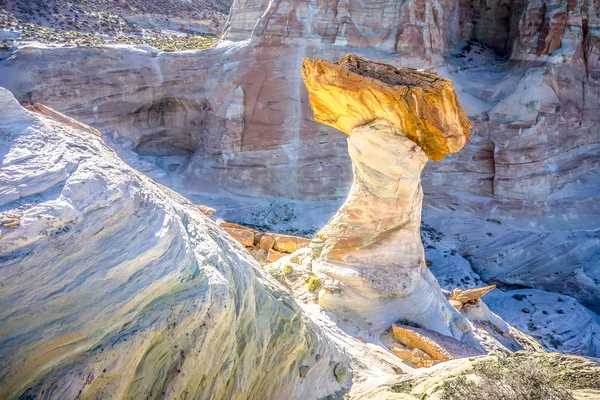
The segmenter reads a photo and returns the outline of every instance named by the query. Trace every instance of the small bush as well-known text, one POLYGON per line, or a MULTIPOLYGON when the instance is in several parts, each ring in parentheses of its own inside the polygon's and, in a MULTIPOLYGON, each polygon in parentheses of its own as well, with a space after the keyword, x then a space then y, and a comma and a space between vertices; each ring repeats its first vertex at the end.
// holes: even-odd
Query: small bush
POLYGON ((322 282, 320 278, 315 276, 312 277, 307 280, 307 286, 309 291, 312 292, 316 291, 317 290, 322 286, 322 282))
POLYGON ((283 269, 283 272, 285 276, 287 276, 291 275, 294 271, 294 270, 291 264, 286 264, 283 269))

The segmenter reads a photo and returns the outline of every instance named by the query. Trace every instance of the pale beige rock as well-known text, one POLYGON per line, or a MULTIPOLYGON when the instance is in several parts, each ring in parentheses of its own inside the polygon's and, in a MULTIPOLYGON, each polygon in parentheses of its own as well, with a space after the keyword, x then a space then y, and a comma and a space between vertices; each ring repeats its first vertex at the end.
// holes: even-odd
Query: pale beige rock
POLYGON ((199 205, 198 203, 197 207, 204 215, 209 216, 213 216, 216 212, 216 210, 215 209, 204 205, 199 205))
POLYGON ((258 244, 260 248, 266 251, 267 251, 271 250, 276 242, 274 237, 270 235, 262 234, 260 237, 259 243, 258 244))
POLYGON ((222 226, 222 229, 230 235, 237 241, 246 247, 253 247, 254 243, 254 232, 249 229, 244 229, 229 227, 222 226))
POLYGON ((431 356, 433 359, 441 361, 447 361, 454 358, 446 349, 432 339, 414 330, 407 327, 400 327, 393 323, 392 328, 394 337, 401 343, 409 348, 421 350, 431 356))
POLYGON ((394 343, 391 347, 393 352, 400 358, 404 361, 410 361, 410 360, 412 356, 412 350, 411 350, 407 348, 403 345, 402 344, 394 343))
POLYGON ((1 223, 4 228, 11 229, 15 229, 19 227, 21 223, 23 215, 19 213, 14 213, 16 214, 10 214, 5 216, 1 219, 1 223))
POLYGON ((477 301, 486 294, 496 288, 496 285, 490 285, 484 287, 462 290, 458 288, 455 288, 452 293, 450 299, 451 303, 453 301, 462 303, 464 306, 464 304, 477 301))
POLYGON ((309 246, 310 242, 310 239, 288 235, 274 234, 273 237, 275 242, 273 248, 280 252, 288 253, 292 253, 296 251, 301 248, 309 246))
POLYGON ((273 249, 270 249, 268 252, 267 261, 270 262, 274 262, 285 256, 285 254, 277 251, 273 249))

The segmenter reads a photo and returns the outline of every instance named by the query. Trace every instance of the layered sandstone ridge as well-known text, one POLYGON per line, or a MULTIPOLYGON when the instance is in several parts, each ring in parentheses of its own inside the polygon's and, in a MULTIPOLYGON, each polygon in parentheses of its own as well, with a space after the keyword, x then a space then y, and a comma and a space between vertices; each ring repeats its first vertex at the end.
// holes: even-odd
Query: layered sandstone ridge
POLYGON ((375 329, 385 329, 398 319, 406 318, 443 334, 460 338, 469 330, 467 322, 446 300, 433 276, 426 267, 420 235, 421 213, 423 195, 420 176, 428 157, 440 159, 450 151, 457 151, 468 141, 470 124, 462 111, 450 84, 431 72, 411 69, 396 69, 391 66, 349 55, 337 64, 307 58, 303 64, 303 76, 316 117, 348 132, 348 151, 352 160, 355 178, 346 201, 325 227, 317 233, 316 240, 322 243, 313 266, 315 271, 331 279, 328 289, 321 292, 319 302, 325 309, 361 324, 370 324, 375 329), (390 121, 375 114, 383 112, 393 116, 390 121), (349 69, 339 67, 346 64, 352 65, 349 69))
POLYGON ((375 368, 378 374, 393 374, 401 363, 380 349, 371 359, 366 345, 354 341, 321 316, 319 323, 292 298, 291 294, 260 268, 247 252, 188 200, 128 166, 89 128, 59 120, 51 109, 39 115, 22 108, 7 90, 0 88, 0 146, 3 156, 0 166, 0 327, 0 399, 33 398, 172 398, 221 399, 324 398, 351 386, 359 388, 370 368, 375 368))

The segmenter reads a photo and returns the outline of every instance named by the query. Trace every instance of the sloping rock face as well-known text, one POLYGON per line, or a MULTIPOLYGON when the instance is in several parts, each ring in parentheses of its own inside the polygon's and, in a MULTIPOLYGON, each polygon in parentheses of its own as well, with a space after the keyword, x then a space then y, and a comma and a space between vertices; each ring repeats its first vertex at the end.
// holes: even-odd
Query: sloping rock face
POLYGON ((130 168, 98 137, 85 130, 31 113, 20 107, 10 92, 0 88, 0 146, 3 156, 0 171, 0 215, 21 215, 18 226, 0 228, 0 398, 176 398, 215 399, 322 398, 348 386, 353 374, 338 380, 330 363, 352 366, 334 338, 309 321, 288 293, 260 270, 248 253, 187 200, 130 168))
POLYGON ((600 307, 600 277, 598 254, 600 217, 599 190, 599 96, 600 20, 595 2, 554 0, 491 1, 378 1, 369 3, 244 0, 234 2, 223 41, 217 48, 195 53, 166 54, 140 48, 43 49, 25 48, 3 63, 0 84, 9 87, 21 101, 40 102, 96 127, 104 133, 128 137, 143 150, 182 150, 191 156, 182 174, 187 188, 203 190, 209 182, 243 195, 270 195, 298 199, 343 199, 353 179, 343 134, 313 121, 307 94, 297 73, 305 56, 337 60, 350 52, 396 64, 434 68, 443 76, 450 76, 473 127, 473 138, 460 154, 449 157, 442 164, 429 163, 423 172, 424 214, 428 224, 456 239, 458 247, 484 279, 568 293, 597 311, 600 307), (170 119, 171 110, 185 111, 187 120, 170 119), (468 46, 456 47, 470 39, 468 46))
POLYGON ((321 291, 319 302, 324 308, 356 323, 373 326, 374 330, 387 328, 395 321, 406 318, 428 328, 460 339, 469 329, 466 320, 448 304, 433 276, 426 266, 420 235, 422 193, 420 176, 429 156, 441 159, 451 151, 457 151, 468 141, 470 125, 453 91, 452 84, 433 73, 407 68, 396 69, 391 66, 349 55, 336 64, 320 60, 306 59, 303 64, 303 76, 316 117, 349 132, 348 150, 354 166, 355 180, 346 201, 329 222, 315 237, 324 243, 317 260, 313 262, 313 270, 334 279, 339 291, 321 291), (392 121, 378 117, 377 113, 386 113, 392 121))

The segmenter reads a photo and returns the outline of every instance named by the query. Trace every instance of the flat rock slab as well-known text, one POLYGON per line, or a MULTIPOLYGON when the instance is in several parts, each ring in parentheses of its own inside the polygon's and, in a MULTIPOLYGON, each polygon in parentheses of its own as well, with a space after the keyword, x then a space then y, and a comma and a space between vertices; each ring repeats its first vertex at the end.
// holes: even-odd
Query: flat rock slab
POLYGON ((337 63, 316 59, 304 59, 302 67, 302 76, 308 91, 315 120, 350 134, 355 127, 364 125, 378 118, 386 119, 395 125, 409 138, 422 148, 431 160, 440 161, 449 153, 458 152, 471 137, 470 129, 472 125, 462 109, 450 80, 438 76, 435 72, 405 67, 397 68, 386 63, 370 60, 349 54, 337 63))
POLYGON ((451 337, 443 335, 431 330, 402 325, 392 324, 392 331, 395 338, 401 343, 411 349, 419 349, 430 355, 433 359, 441 361, 447 361, 453 359, 481 355, 485 353, 451 337))

